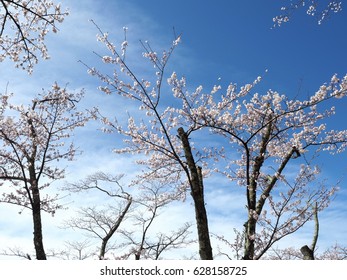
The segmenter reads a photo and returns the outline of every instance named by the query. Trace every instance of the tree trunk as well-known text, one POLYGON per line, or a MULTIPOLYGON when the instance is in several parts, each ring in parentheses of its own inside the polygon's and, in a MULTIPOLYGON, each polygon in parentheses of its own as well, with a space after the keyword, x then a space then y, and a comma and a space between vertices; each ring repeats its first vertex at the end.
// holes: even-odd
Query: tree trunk
POLYGON ((303 255, 303 259, 306 260, 314 260, 314 254, 313 250, 312 250, 306 245, 304 246, 303 246, 300 250, 303 255))
POLYGON ((115 222, 115 223, 104 238, 103 237, 102 242, 100 250, 99 259, 102 260, 104 259, 106 251, 106 247, 108 242, 115 232, 116 232, 124 218, 130 207, 132 203, 132 198, 130 197, 126 206, 120 215, 115 222))
POLYGON ((249 215, 248 220, 245 225, 245 249, 243 259, 246 260, 253 260, 254 258, 255 243, 256 225, 256 221, 251 214, 249 210, 249 215))
POLYGON ((256 157, 254 161, 252 173, 247 183, 247 196, 248 218, 247 222, 245 224, 245 250, 244 254, 243 259, 247 260, 251 260, 256 259, 255 252, 256 227, 257 225, 257 217, 261 214, 266 200, 278 180, 278 178, 282 173, 284 169, 293 155, 300 156, 299 152, 294 145, 292 148, 284 158, 277 171, 268 184, 262 192, 257 202, 257 182, 265 159, 264 156, 266 152, 268 142, 270 138, 272 130, 272 123, 270 122, 267 127, 266 133, 264 135, 262 139, 262 143, 259 151, 259 155, 256 157))
POLYGON ((46 256, 43 244, 42 228, 41 213, 41 203, 40 198, 39 189, 35 181, 32 185, 32 209, 33 221, 34 233, 33 231, 34 237, 34 243, 36 254, 36 258, 39 260, 46 260, 46 256))
POLYGON ((207 215, 205 206, 203 190, 203 181, 200 167, 197 167, 192 154, 190 145, 187 133, 182 128, 178 128, 178 133, 182 143, 188 167, 186 170, 188 175, 189 182, 191 190, 191 193, 194 203, 196 219, 198 236, 199 246, 199 252, 201 260, 212 260, 213 258, 212 249, 209 232, 207 215))
MULTIPOLYGON (((259 151, 259 155, 255 157, 252 173, 247 181, 247 199, 248 215, 248 219, 245 225, 245 250, 243 259, 248 260, 254 260, 255 247, 256 227, 257 222, 256 215, 260 214, 262 206, 258 210, 257 207, 257 183, 260 173, 260 171, 265 159, 264 157, 271 134, 272 130, 272 122, 268 122, 270 123, 267 125, 265 133, 262 138, 261 146, 259 151), (257 214, 257 209, 259 212, 257 214)), ((272 118, 270 114, 270 119, 272 118)))
POLYGON ((300 250, 303 255, 303 259, 306 260, 315 260, 314 253, 316 246, 318 238, 319 232, 319 228, 318 209, 318 204, 316 201, 313 212, 315 224, 315 227, 313 239, 312 244, 310 249, 310 247, 306 245, 301 248, 300 250))

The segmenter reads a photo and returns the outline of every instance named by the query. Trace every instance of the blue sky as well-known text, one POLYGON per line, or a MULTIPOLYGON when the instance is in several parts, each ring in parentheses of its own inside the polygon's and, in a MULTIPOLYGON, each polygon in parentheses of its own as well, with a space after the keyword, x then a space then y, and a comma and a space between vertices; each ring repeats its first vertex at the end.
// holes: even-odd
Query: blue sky
MULTIPOLYGON (((169 48, 173 38, 173 26, 177 34, 182 33, 182 42, 172 57, 169 69, 186 76, 189 86, 193 88, 201 84, 206 88, 211 88, 221 77, 222 86, 233 82, 240 85, 251 82, 260 75, 265 78, 256 90, 264 91, 270 88, 293 97, 297 95, 302 98, 313 93, 335 73, 344 76, 347 72, 347 39, 346 35, 347 17, 345 9, 319 25, 315 19, 306 15, 304 9, 298 10, 290 22, 279 28, 272 29, 272 18, 280 13, 280 6, 288 1, 253 0, 233 1, 216 0, 212 1, 189 1, 177 0, 172 2, 153 0, 114 1, 86 0, 80 1, 66 0, 61 3, 70 9, 71 13, 60 27, 59 33, 48 37, 47 42, 51 60, 39 62, 31 76, 13 67, 11 62, 6 61, 0 64, 0 91, 5 91, 8 82, 8 90, 14 92, 16 102, 24 103, 43 88, 48 88, 55 81, 72 89, 86 88, 85 107, 97 105, 109 116, 119 115, 126 110, 136 110, 126 103, 114 102, 97 91, 98 81, 87 75, 86 70, 77 60, 82 60, 89 65, 100 64, 92 51, 103 52, 103 48, 96 41, 97 30, 88 20, 93 20, 116 41, 121 42, 123 38, 123 26, 128 26, 128 39, 131 45, 128 55, 129 59, 141 59, 140 39, 149 41, 157 51, 169 48)), ((66 181, 74 181, 96 171, 133 173, 137 170, 130 157, 120 157, 109 152, 121 143, 115 136, 105 135, 97 131, 99 123, 92 123, 83 130, 76 131, 75 143, 85 152, 75 161, 68 164, 66 181)), ((331 207, 321 217, 321 234, 318 245, 323 248, 336 242, 346 246, 347 227, 341 226, 346 224, 347 210, 345 203, 347 195, 345 174, 347 170, 346 153, 334 157, 324 155, 317 160, 322 167, 322 176, 332 183, 341 179, 341 190, 331 207)), ((244 209, 238 210, 244 205, 242 194, 235 190, 226 190, 226 182, 213 178, 221 186, 216 192, 208 192, 207 200, 211 229, 226 235, 244 222, 244 209)), ((6 244, 32 250, 32 235, 30 213, 17 214, 18 208, 0 204, 0 249, 6 244), (14 219, 8 220, 9 214, 14 219)), ((44 231, 47 247, 59 247, 74 234, 79 238, 79 234, 59 230, 59 223, 73 214, 73 210, 83 201, 99 202, 99 198, 87 196, 83 198, 71 196, 65 199, 69 210, 61 211, 55 218, 45 217, 44 231)), ((187 203, 174 205, 168 210, 174 218, 187 217, 187 221, 194 221, 193 208, 187 203)), ((337 114, 329 124, 333 128, 345 129, 346 100, 338 100, 337 114)), ((310 244, 312 228, 307 227, 286 243, 310 244)), ((157 228, 170 225, 164 218, 159 218, 157 228)))

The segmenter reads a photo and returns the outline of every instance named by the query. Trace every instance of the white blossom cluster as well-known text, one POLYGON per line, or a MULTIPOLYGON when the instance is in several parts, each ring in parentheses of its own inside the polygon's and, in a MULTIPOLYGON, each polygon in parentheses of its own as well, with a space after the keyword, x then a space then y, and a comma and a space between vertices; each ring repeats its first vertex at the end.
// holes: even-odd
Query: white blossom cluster
POLYGON ((281 7, 281 11, 284 13, 273 18, 274 26, 280 26, 284 23, 288 22, 292 16, 293 13, 298 9, 304 7, 307 15, 316 17, 319 25, 333 13, 337 13, 342 11, 342 1, 333 1, 311 0, 308 1, 304 0, 298 0, 293 2, 291 1, 290 5, 281 7), (326 2, 323 5, 322 2, 326 2))
POLYGON ((48 0, 30 0, 32 1, 22 0, 13 1, 7 0, 0 0, 0 62, 7 58, 15 62, 16 67, 22 68, 31 73, 40 56, 44 59, 50 58, 44 40, 49 31, 57 32, 57 28, 56 24, 62 22, 68 13, 61 10, 60 4, 56 4, 52 1, 48 0))
MULTIPOLYGON (((11 95, 0 95, 0 141, 1 145, 0 152, 0 177, 2 181, 10 184, 8 190, 2 194, 0 201, 13 204, 17 204, 23 207, 32 208, 32 190, 37 186, 41 192, 49 186, 51 182, 64 177, 64 170, 55 166, 54 162, 73 159, 77 151, 72 142, 66 143, 71 137, 71 133, 75 128, 83 126, 88 121, 95 116, 95 111, 85 112, 77 111, 76 105, 83 96, 84 92, 73 93, 55 83, 50 90, 39 95, 27 106, 13 104, 9 102, 11 95), (38 182, 42 178, 46 178, 44 183, 38 182)), ((41 193, 41 206, 43 210, 53 214, 61 207, 56 202, 56 197, 45 196, 41 193)))

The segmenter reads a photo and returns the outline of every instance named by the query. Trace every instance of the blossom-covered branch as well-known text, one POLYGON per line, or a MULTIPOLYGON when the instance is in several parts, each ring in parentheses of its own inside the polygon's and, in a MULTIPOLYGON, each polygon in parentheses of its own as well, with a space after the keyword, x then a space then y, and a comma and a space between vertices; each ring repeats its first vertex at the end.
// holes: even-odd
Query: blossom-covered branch
POLYGON ((280 26, 284 23, 289 22, 293 15, 293 14, 297 9, 304 8, 306 9, 306 14, 313 17, 317 17, 318 24, 320 24, 330 16, 331 14, 340 12, 342 9, 342 1, 332 1, 312 0, 306 1, 308 0, 297 0, 289 4, 291 5, 281 7, 282 14, 274 17, 273 19, 274 27, 280 26), (325 2, 323 4, 320 2, 325 2))
POLYGON ((15 62, 16 67, 20 67, 31 73, 34 65, 38 62, 39 56, 45 59, 49 58, 46 45, 44 41, 46 36, 50 30, 55 33, 58 29, 56 24, 62 22, 68 13, 67 11, 63 12, 60 5, 48 0, 43 1, 39 0, 24 1, 0 0, 0 62, 7 58, 15 62))

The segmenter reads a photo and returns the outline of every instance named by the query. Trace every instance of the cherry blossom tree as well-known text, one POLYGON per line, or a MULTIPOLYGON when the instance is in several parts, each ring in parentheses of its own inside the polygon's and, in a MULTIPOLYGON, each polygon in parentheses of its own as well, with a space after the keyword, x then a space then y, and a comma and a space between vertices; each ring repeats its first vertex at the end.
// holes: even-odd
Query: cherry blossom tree
POLYGON ((312 192, 304 188, 314 179, 318 172, 317 168, 311 166, 305 159, 309 153, 319 153, 325 151, 336 153, 342 152, 346 148, 347 136, 347 131, 328 130, 323 121, 335 114, 335 107, 321 111, 317 108, 331 100, 345 97, 347 89, 347 75, 341 79, 334 75, 329 83, 322 85, 317 92, 305 101, 293 100, 272 90, 262 95, 255 93, 251 96, 251 91, 262 78, 258 77, 252 84, 247 84, 239 89, 233 84, 229 85, 224 95, 221 91, 221 86, 214 86, 211 92, 201 94, 203 88, 199 87, 195 92, 189 93, 182 85, 182 79, 178 79, 175 73, 168 79, 178 98, 182 100, 182 109, 178 109, 179 115, 185 118, 186 123, 190 125, 189 131, 195 131, 204 128, 209 128, 215 135, 225 139, 230 147, 223 151, 238 151, 239 158, 231 159, 225 170, 217 170, 246 189, 248 219, 245 225, 245 248, 244 259, 251 259, 258 258, 267 250, 266 246, 255 254, 255 244, 259 242, 258 237, 274 241, 291 232, 296 232, 298 226, 313 217, 312 207, 317 201, 319 211, 328 205, 330 196, 335 192, 335 188, 328 189, 324 187, 312 192), (285 172, 290 162, 302 159, 297 177, 292 184, 285 172), (263 227, 270 224, 271 234, 264 232, 260 236, 255 227, 261 223, 263 227), (276 217, 274 223, 261 215, 266 215, 269 209, 276 217), (279 218, 288 215, 288 211, 292 212, 284 224, 280 227, 279 218), (288 190, 284 191, 279 190, 280 185, 288 185, 288 190), (283 232, 279 235, 279 229, 283 232))
POLYGON ((43 243, 41 214, 42 210, 53 215, 61 207, 57 202, 58 196, 43 195, 45 191, 53 181, 64 178, 64 169, 53 164, 60 160, 71 160, 75 157, 76 149, 72 143, 65 148, 65 140, 71 138, 71 132, 78 127, 84 126, 94 115, 93 111, 83 112, 77 110, 77 104, 83 96, 83 91, 75 93, 59 86, 55 83, 50 90, 37 95, 28 106, 11 104, 10 102, 11 94, 1 94, 0 125, 0 140, 1 144, 0 155, 0 178, 2 194, 0 201, 20 206, 23 210, 30 209, 32 213, 34 232, 34 243, 37 259, 46 259, 43 243))
POLYGON ((336 244, 326 249, 322 254, 317 254, 317 243, 319 235, 319 230, 318 207, 317 202, 314 208, 314 229, 313 238, 311 246, 304 245, 298 250, 293 247, 282 249, 272 249, 267 257, 268 259, 279 260, 287 260, 296 259, 313 260, 317 259, 324 260, 342 260, 347 258, 347 248, 341 246, 336 244))
POLYGON ((147 167, 137 180, 158 180, 171 178, 172 185, 176 187, 178 193, 183 193, 189 188, 194 201, 201 259, 213 259, 204 200, 203 178, 210 172, 215 171, 223 174, 232 181, 232 185, 237 184, 245 188, 247 218, 244 227, 244 248, 243 259, 259 259, 278 241, 286 236, 295 232, 314 217, 313 205, 317 203, 319 212, 327 207, 337 188, 320 185, 313 188, 319 174, 319 169, 310 162, 309 158, 326 150, 332 154, 344 151, 347 141, 347 131, 328 130, 324 120, 335 115, 335 107, 325 108, 329 102, 345 97, 347 89, 347 76, 340 78, 335 74, 329 82, 320 86, 316 93, 304 100, 292 99, 274 90, 268 90, 264 95, 253 91, 262 78, 258 76, 252 83, 239 87, 231 82, 222 93, 222 85, 216 85, 206 93, 201 85, 191 92, 187 89, 185 77, 179 77, 174 71, 167 79, 167 84, 171 87, 172 95, 164 94, 163 90, 171 90, 164 83, 164 71, 169 59, 180 40, 180 36, 174 39, 172 47, 159 56, 147 42, 142 43, 144 50, 143 56, 154 66, 154 78, 149 79, 151 71, 140 78, 124 60, 128 41, 121 43, 119 49, 108 40, 108 35, 100 31, 98 38, 110 50, 110 55, 99 56, 104 63, 114 65, 116 69, 112 74, 104 74, 94 68, 88 67, 89 74, 98 77, 104 84, 98 88, 106 94, 114 93, 139 103, 143 116, 138 120, 129 115, 128 128, 123 128, 118 122, 103 118, 107 132, 117 132, 127 137, 125 141, 126 147, 117 151, 119 153, 135 153, 145 155, 137 162, 147 167), (210 147, 205 143, 198 143, 199 138, 204 132, 214 139, 227 146, 210 147), (295 170, 297 176, 286 176, 287 169, 295 170), (174 105, 167 107, 162 105, 163 99, 174 105), (218 161, 222 164, 213 167, 213 160, 218 161), (191 139, 196 135, 194 146, 191 139))
POLYGON ((163 232, 158 233, 153 237, 150 230, 159 214, 160 210, 170 203, 175 199, 171 196, 167 195, 168 191, 165 187, 152 184, 143 185, 135 190, 134 196, 125 191, 120 182, 123 175, 115 176, 101 172, 98 172, 78 182, 68 184, 64 189, 70 191, 79 193, 87 191, 95 191, 105 193, 107 197, 112 198, 112 203, 102 207, 95 206, 83 207, 78 212, 78 217, 74 217, 66 221, 63 227, 68 228, 78 229, 88 234, 88 237, 96 238, 101 240, 101 244, 98 256, 100 260, 107 258, 124 259, 128 259, 135 256, 136 261, 142 258, 149 259, 159 259, 163 252, 176 248, 180 248, 192 242, 188 238, 190 225, 186 224, 178 230, 168 234, 163 232), (123 203, 117 203, 118 199, 123 200, 123 203), (111 239, 115 241, 111 245, 111 239), (107 257, 104 255, 108 253, 107 257))
POLYGON ((306 10, 306 14, 313 17, 317 18, 318 24, 321 24, 325 20, 331 16, 331 14, 337 13, 342 10, 342 1, 332 1, 310 0, 309 1, 303 0, 298 0, 296 1, 290 1, 291 3, 289 5, 281 7, 282 14, 278 15, 273 18, 274 27, 280 26, 284 23, 289 22, 293 15, 293 13, 302 8, 306 10), (326 2, 323 5, 322 2, 326 2))
POLYGON ((114 176, 100 172, 94 174, 87 177, 87 178, 76 183, 69 183, 64 189, 69 191, 78 193, 82 192, 95 190, 103 192, 113 199, 121 199, 123 202, 118 203, 118 205, 107 205, 101 209, 95 206, 81 208, 79 212, 79 217, 73 218, 65 222, 64 228, 70 228, 79 229, 89 233, 92 237, 96 237, 101 240, 100 251, 98 255, 99 260, 104 259, 107 251, 107 247, 112 248, 112 246, 109 246, 109 242, 119 228, 121 224, 129 213, 133 202, 132 196, 128 193, 124 191, 124 189, 119 182, 123 176, 114 176), (113 184, 109 188, 105 187, 106 184, 113 184))
MULTIPOLYGON (((65 242, 64 247, 66 248, 59 250, 61 249, 48 249, 46 253, 46 257, 50 259, 67 260, 83 260, 88 259, 92 257, 97 254, 93 250, 87 249, 93 245, 90 240, 86 239, 82 241, 75 241, 65 242)), ((35 255, 35 252, 30 254, 23 251, 23 249, 17 247, 1 250, 0 255, 8 257, 12 257, 17 259, 21 259, 32 260, 32 255, 35 255)))
POLYGON ((4 249, 1 253, 0 251, 0 255, 11 257, 14 257, 22 259, 31 260, 31 258, 30 254, 26 253, 21 249, 17 247, 15 248, 9 248, 6 250, 4 249))
POLYGON ((138 206, 132 215, 132 226, 122 229, 121 233, 124 239, 120 247, 126 250, 124 254, 116 258, 128 259, 135 255, 135 260, 146 259, 150 259, 157 260, 161 258, 162 254, 173 249, 178 249, 187 246, 195 241, 189 238, 191 223, 186 223, 179 228, 168 233, 163 229, 154 233, 152 229, 156 220, 166 206, 176 199, 167 194, 170 193, 166 186, 150 183, 141 186, 140 196, 138 198, 135 202, 138 206))
MULTIPOLYGON (((282 249, 278 249, 274 248, 270 250, 268 255, 265 259, 274 260, 301 260, 303 259, 302 250, 294 248, 295 247, 290 247, 288 248, 282 249)), ((344 247, 338 244, 334 244, 319 254, 316 253, 316 255, 314 259, 319 260, 346 260, 347 258, 347 247, 344 247)))
POLYGON ((15 1, 9 0, 0 0, 0 62, 7 58, 15 62, 16 67, 20 67, 31 73, 34 65, 38 62, 39 56, 45 59, 49 58, 46 45, 44 41, 49 31, 57 32, 58 29, 56 24, 62 22, 67 14, 67 11, 63 12, 60 5, 48 0, 33 0, 29 1, 19 0, 15 1))
POLYGON ((317 257, 317 259, 320 259, 325 260, 323 259, 330 260, 346 260, 347 258, 347 247, 344 247, 338 244, 335 244, 329 248, 322 253, 322 254, 317 257))
POLYGON ((125 56, 128 43, 126 39, 122 42, 119 52, 114 44, 109 41, 108 34, 103 32, 99 28, 98 40, 105 44, 111 55, 99 56, 104 63, 114 65, 115 69, 112 75, 102 73, 93 68, 87 66, 89 74, 97 76, 104 84, 98 88, 106 94, 114 93, 138 103, 140 108, 147 120, 139 123, 131 116, 129 116, 128 127, 124 129, 117 121, 113 122, 106 118, 102 118, 106 126, 105 131, 110 132, 117 132, 127 137, 126 141, 127 147, 123 149, 118 149, 116 153, 128 153, 149 155, 149 157, 136 161, 140 164, 146 166, 147 170, 138 177, 137 184, 142 182, 155 180, 163 181, 167 184, 171 184, 178 196, 185 197, 186 190, 190 189, 193 197, 198 233, 200 259, 212 259, 213 257, 203 192, 203 178, 206 172, 198 165, 199 159, 193 155, 188 135, 183 128, 178 129, 174 109, 170 107, 166 109, 161 106, 162 98, 162 88, 164 81, 164 72, 169 58, 180 41, 180 36, 174 38, 173 44, 169 51, 165 51, 160 58, 147 41, 142 43, 144 50, 143 56, 154 66, 153 80, 138 77, 126 62, 125 56))
POLYGON ((94 250, 88 250, 88 248, 92 246, 91 241, 87 239, 86 240, 80 241, 76 241, 66 242, 65 246, 68 249, 58 254, 58 257, 63 259, 66 260, 85 260, 90 258, 96 253, 92 251, 94 250))

